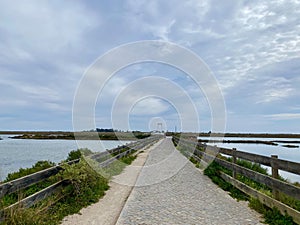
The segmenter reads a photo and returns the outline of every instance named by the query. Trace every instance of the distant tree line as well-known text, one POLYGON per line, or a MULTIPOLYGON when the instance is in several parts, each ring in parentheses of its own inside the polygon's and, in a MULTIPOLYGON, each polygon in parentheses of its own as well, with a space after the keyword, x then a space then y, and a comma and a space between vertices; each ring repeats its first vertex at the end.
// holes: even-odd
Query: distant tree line
POLYGON ((106 129, 104 128, 96 128, 96 131, 99 132, 114 132, 117 131, 111 128, 106 129))

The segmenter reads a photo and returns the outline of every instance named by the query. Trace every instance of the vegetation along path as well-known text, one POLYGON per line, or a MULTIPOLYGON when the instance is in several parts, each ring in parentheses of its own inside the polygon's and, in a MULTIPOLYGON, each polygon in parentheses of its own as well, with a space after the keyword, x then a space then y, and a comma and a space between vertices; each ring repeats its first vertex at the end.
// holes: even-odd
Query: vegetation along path
POLYGON ((132 190, 132 188, 135 184, 139 174, 146 160, 149 151, 159 145, 161 141, 159 141, 152 146, 144 149, 137 155, 137 159, 134 160, 131 165, 127 166, 122 173, 113 177, 109 184, 110 188, 106 192, 104 196, 100 201, 81 210, 80 214, 76 214, 65 217, 61 224, 66 225, 87 225, 85 224, 94 225, 112 225, 116 224, 116 222, 125 203, 132 190))
POLYGON ((175 149, 171 139, 167 137, 155 148, 150 151, 144 167, 142 169, 134 187, 118 219, 117 224, 209 224, 250 224, 260 224, 261 219, 259 214, 248 207, 246 202, 242 201, 238 202, 232 198, 224 191, 212 183, 210 179, 202 174, 202 172, 186 159, 180 152, 175 149))

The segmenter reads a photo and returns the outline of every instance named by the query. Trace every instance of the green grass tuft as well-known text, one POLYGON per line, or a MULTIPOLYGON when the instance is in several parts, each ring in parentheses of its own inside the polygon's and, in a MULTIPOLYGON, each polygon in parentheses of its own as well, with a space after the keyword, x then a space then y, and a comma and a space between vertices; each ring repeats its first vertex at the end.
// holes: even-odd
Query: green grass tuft
POLYGON ((263 204, 257 199, 251 198, 249 202, 249 207, 255 210, 263 215, 265 220, 265 223, 272 225, 296 225, 296 224, 290 216, 286 215, 282 215, 279 210, 275 208, 271 209, 272 208, 267 207, 263 204))
POLYGON ((222 167, 218 164, 214 162, 213 162, 204 170, 204 174, 208 176, 213 182, 219 186, 224 190, 229 192, 230 196, 237 199, 238 200, 248 200, 249 198, 249 196, 245 194, 238 189, 234 187, 234 186, 223 180, 220 176, 220 171, 222 171, 228 174, 230 171, 222 167))
MULTIPOLYGON (((26 208, 17 207, 6 213, 5 220, 0 224, 7 225, 30 225, 38 224, 47 225, 58 224, 65 216, 79 212, 83 208, 98 201, 105 193, 108 188, 108 179, 104 177, 93 168, 89 161, 88 163, 83 156, 90 154, 90 150, 85 149, 70 152, 67 161, 70 161, 78 158, 81 158, 80 162, 72 165, 65 164, 61 166, 65 169, 61 171, 56 175, 48 179, 23 190, 22 192, 16 193, 6 196, 0 200, 2 208, 11 204, 26 196, 31 194, 48 186, 54 182, 61 180, 69 180, 69 185, 65 187, 59 192, 50 196, 32 207, 26 209, 26 208)), ((9 176, 6 180, 21 177, 25 174, 27 175, 52 166, 55 164, 49 162, 47 163, 43 161, 36 164, 31 168, 27 169, 20 169, 20 171, 9 176)), ((111 176, 121 173, 125 166, 131 163, 137 156, 128 156, 121 159, 111 166, 110 170, 111 176)))

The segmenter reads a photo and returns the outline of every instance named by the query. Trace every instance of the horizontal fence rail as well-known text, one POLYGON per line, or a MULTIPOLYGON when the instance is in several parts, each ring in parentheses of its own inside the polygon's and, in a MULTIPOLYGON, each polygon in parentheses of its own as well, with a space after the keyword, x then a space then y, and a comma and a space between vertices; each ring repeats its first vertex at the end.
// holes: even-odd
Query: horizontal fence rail
MULTIPOLYGON (((113 162, 125 156, 129 155, 138 150, 143 149, 153 144, 159 140, 164 136, 160 135, 155 135, 150 137, 143 139, 124 145, 118 147, 104 152, 98 153, 88 156, 89 158, 94 160, 98 162, 100 167, 107 167, 113 162)), ((2 184, 0 184, 0 199, 9 194, 19 191, 44 180, 59 173, 63 169, 62 164, 28 175, 2 184)), ((4 212, 8 210, 17 206, 29 207, 51 195, 70 183, 69 180, 62 180, 47 187, 9 206, 4 209, 0 210, 0 222, 3 221, 4 212)), ((78 163, 81 159, 77 159, 66 163, 71 164, 78 163)))
POLYGON ((267 166, 271 167, 274 164, 276 164, 278 169, 282 170, 299 175, 300 175, 300 163, 290 161, 281 159, 271 158, 273 157, 264 156, 252 153, 225 148, 199 143, 187 140, 183 140, 178 138, 173 138, 173 140, 179 142, 183 145, 187 146, 188 145, 200 147, 206 149, 206 151, 212 151, 220 153, 227 155, 232 156, 234 155, 235 157, 257 163, 267 166))
POLYGON ((211 162, 214 161, 220 165, 232 171, 232 177, 222 172, 220 173, 220 177, 245 193, 256 198, 269 207, 277 207, 281 212, 283 214, 287 213, 288 215, 292 216, 295 222, 300 224, 300 212, 286 205, 278 200, 278 193, 280 192, 298 200, 300 200, 300 188, 290 183, 278 179, 278 169, 299 175, 300 175, 300 163, 279 159, 274 156, 269 157, 251 153, 240 151, 234 149, 220 148, 216 146, 213 146, 194 141, 184 139, 173 136, 173 140, 174 144, 183 148, 184 149, 183 154, 187 157, 193 158, 195 160, 206 165, 211 162), (257 182, 265 185, 272 189, 273 198, 266 195, 242 183, 235 178, 237 174, 247 177, 257 182), (272 168, 272 176, 265 175, 236 164, 237 158, 264 165, 272 168), (217 158, 218 153, 232 157, 232 162, 227 161, 218 157, 217 158))
POLYGON ((250 161, 254 161, 257 163, 262 164, 266 166, 270 166, 270 167, 274 164, 276 164, 278 169, 282 170, 299 175, 300 175, 300 163, 290 161, 281 159, 277 159, 270 157, 260 155, 236 150, 237 151, 233 151, 232 149, 223 148, 219 148, 218 147, 201 144, 198 144, 199 147, 208 148, 218 148, 218 149, 220 153, 231 156, 233 156, 234 153, 236 158, 244 159, 250 161))
POLYGON ((280 210, 282 214, 286 213, 292 217, 293 217, 293 220, 299 224, 300 220, 299 215, 300 217, 299 211, 296 210, 273 198, 270 197, 256 190, 241 182, 222 172, 221 173, 220 175, 222 179, 236 187, 243 192, 251 196, 256 198, 266 205, 271 208, 275 207, 280 210))
POLYGON ((6 209, 10 209, 15 207, 18 206, 26 207, 27 208, 32 206, 36 203, 42 200, 56 192, 61 188, 68 185, 70 181, 66 180, 62 180, 62 181, 57 182, 42 190, 35 193, 34 194, 27 197, 14 204, 7 207, 6 209))
MULTIPOLYGON (((37 183, 57 174, 58 172, 62 170, 62 169, 61 165, 58 165, 32 174, 10 181, 0 185, 0 198, 1 198, 5 195, 10 194, 23 189, 37 183)), ((77 159, 66 163, 71 164, 78 163, 80 159, 77 159)))
POLYGON ((111 150, 107 150, 106 152, 96 153, 88 157, 98 162, 99 162, 100 167, 106 167, 112 163, 113 162, 123 157, 131 154, 135 151, 142 149, 153 143, 157 142, 158 140, 162 138, 162 136, 160 135, 155 135, 146 139, 139 140, 116 148, 111 150))

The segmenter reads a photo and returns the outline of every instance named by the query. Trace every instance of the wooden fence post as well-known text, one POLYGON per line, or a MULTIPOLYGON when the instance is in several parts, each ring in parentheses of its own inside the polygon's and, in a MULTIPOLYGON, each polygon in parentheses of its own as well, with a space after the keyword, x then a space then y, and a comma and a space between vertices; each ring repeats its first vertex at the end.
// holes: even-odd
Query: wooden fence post
POLYGON ((235 180, 236 178, 236 174, 234 165, 236 164, 236 148, 233 148, 232 151, 232 164, 233 162, 232 175, 235 180))
MULTIPOLYGON (((278 169, 276 161, 277 158, 278 160, 278 156, 276 155, 271 155, 271 159, 272 157, 271 161, 272 173, 272 177, 276 179, 280 178, 279 177, 278 169), (273 160, 274 159, 276 160, 273 160)), ((273 196, 277 201, 279 198, 279 194, 278 190, 276 190, 273 186, 272 190, 273 196)))

